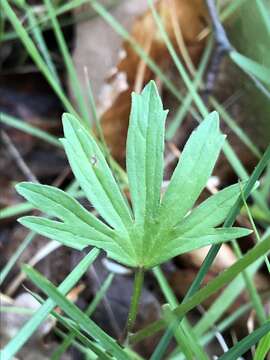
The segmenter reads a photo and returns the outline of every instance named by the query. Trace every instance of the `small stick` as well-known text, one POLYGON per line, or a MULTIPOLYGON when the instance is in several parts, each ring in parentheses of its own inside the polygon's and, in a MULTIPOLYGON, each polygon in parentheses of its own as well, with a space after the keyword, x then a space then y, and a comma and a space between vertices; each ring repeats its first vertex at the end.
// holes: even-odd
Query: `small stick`
POLYGON ((220 21, 214 1, 215 0, 206 0, 207 5, 212 24, 216 45, 211 61, 209 69, 207 76, 205 90, 207 98, 212 92, 214 87, 215 79, 216 79, 221 62, 224 56, 234 49, 233 48, 228 38, 223 26, 220 21))
MULTIPOLYGON (((104 306, 110 321, 113 329, 118 339, 119 338, 120 338, 121 331, 116 319, 109 300, 106 294, 105 294, 102 300, 104 306)), ((90 272, 94 279, 98 287, 101 287, 101 283, 98 275, 94 266, 93 264, 90 268, 90 272)))
POLYGON ((1 132, 1 136, 3 141, 6 146, 8 151, 18 167, 24 175, 27 180, 33 182, 38 183, 38 181, 36 177, 32 172, 24 160, 8 135, 3 129, 1 132))
MULTIPOLYGON (((214 88, 214 84, 222 59, 226 55, 235 50, 232 45, 228 38, 224 28, 219 18, 214 0, 206 0, 206 2, 212 23, 213 31, 217 47, 214 51, 210 65, 209 71, 207 76, 205 90, 207 98, 214 88)), ((245 71, 247 75, 252 81, 257 88, 270 100, 270 93, 268 89, 252 74, 245 71)))

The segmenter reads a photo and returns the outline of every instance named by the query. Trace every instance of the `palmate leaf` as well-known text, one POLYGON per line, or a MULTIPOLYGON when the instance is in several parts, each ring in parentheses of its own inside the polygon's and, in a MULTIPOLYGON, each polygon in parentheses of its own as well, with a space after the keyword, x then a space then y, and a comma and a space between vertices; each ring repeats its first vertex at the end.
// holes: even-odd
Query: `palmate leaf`
POLYGON ((212 244, 216 244, 249 234, 250 230, 239 228, 215 228, 223 222, 240 193, 240 185, 234 185, 212 196, 199 206, 190 212, 211 174, 225 138, 220 132, 218 114, 214 112, 207 117, 191 135, 183 151, 165 195, 160 197, 163 172, 164 124, 167 112, 163 110, 163 106, 154 82, 152 80, 140 94, 133 94, 129 129, 127 143, 127 170, 131 195, 132 211, 120 189, 99 147, 93 138, 72 115, 64 114, 63 119, 64 133, 65 137, 62 141, 73 172, 89 200, 107 224, 99 220, 85 209, 74 199, 62 191, 49 186, 26 183, 18 184, 17 191, 36 207, 51 216, 58 218, 60 221, 31 216, 21 218, 20 222, 31 229, 43 235, 79 250, 89 245, 95 246, 106 251, 108 256, 126 265, 136 267, 151 268, 179 254, 212 244))

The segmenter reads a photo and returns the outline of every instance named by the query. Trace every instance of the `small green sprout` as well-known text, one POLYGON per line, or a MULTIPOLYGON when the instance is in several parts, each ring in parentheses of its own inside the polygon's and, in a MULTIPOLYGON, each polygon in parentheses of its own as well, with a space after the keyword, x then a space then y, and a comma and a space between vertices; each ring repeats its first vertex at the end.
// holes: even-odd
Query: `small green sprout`
POLYGON ((110 258, 128 266, 144 269, 149 269, 168 260, 177 255, 209 245, 223 242, 250 234, 250 230, 243 228, 217 228, 224 220, 240 193, 239 184, 233 185, 210 197, 196 208, 192 209, 211 174, 224 142, 225 136, 220 133, 218 113, 212 112, 191 135, 184 148, 163 198, 161 192, 163 176, 164 131, 167 112, 163 108, 155 83, 151 81, 140 94, 132 94, 132 106, 127 141, 127 172, 131 197, 131 207, 118 185, 104 157, 103 153, 94 139, 75 117, 69 114, 63 114, 64 139, 62 140, 70 165, 77 180, 87 197, 104 221, 99 219, 87 210, 76 200, 65 192, 54 187, 24 182, 17 185, 16 190, 37 208, 52 217, 57 217, 60 221, 34 216, 26 216, 19 219, 20 223, 34 231, 51 239, 59 241, 65 245, 80 250, 90 245, 104 250, 110 258))

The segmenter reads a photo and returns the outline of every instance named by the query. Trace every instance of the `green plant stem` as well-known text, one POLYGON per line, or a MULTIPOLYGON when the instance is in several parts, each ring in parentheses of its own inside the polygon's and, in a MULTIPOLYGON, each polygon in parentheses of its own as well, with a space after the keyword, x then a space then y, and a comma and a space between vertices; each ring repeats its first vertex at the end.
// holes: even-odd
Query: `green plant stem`
MULTIPOLYGON (((258 244, 249 251, 241 258, 229 268, 212 280, 205 286, 199 290, 192 296, 183 303, 176 307, 172 312, 180 319, 191 310, 198 305, 229 283, 239 275, 243 270, 247 268, 262 256, 268 254, 270 250, 270 236, 263 241, 258 244)), ((134 344, 162 330, 166 327, 166 323, 164 319, 160 319, 153 322, 146 326, 145 328, 130 336, 130 342, 134 344)))
POLYGON ((139 302, 142 290, 144 279, 144 269, 140 267, 136 269, 135 274, 134 285, 132 298, 128 316, 127 325, 127 334, 129 334, 132 330, 135 323, 136 317, 138 312, 139 302))

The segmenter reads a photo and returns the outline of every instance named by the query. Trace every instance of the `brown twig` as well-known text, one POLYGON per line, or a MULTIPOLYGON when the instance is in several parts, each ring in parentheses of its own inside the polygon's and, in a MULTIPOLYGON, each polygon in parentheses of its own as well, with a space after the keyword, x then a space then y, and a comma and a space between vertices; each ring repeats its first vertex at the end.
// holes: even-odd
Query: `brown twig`
MULTIPOLYGON (((118 339, 121 335, 121 331, 114 314, 109 300, 107 296, 106 293, 102 299, 102 300, 105 310, 106 311, 111 324, 114 331, 118 339)), ((92 265, 89 270, 90 270, 91 276, 93 277, 96 284, 99 289, 101 285, 100 277, 99 279, 99 277, 94 266, 95 265, 92 265)))
POLYGON ((27 180, 33 182, 38 183, 38 181, 36 177, 32 172, 20 154, 18 150, 8 135, 3 129, 1 132, 1 136, 3 141, 6 146, 8 151, 12 158, 15 162, 18 167, 24 175, 27 180))

